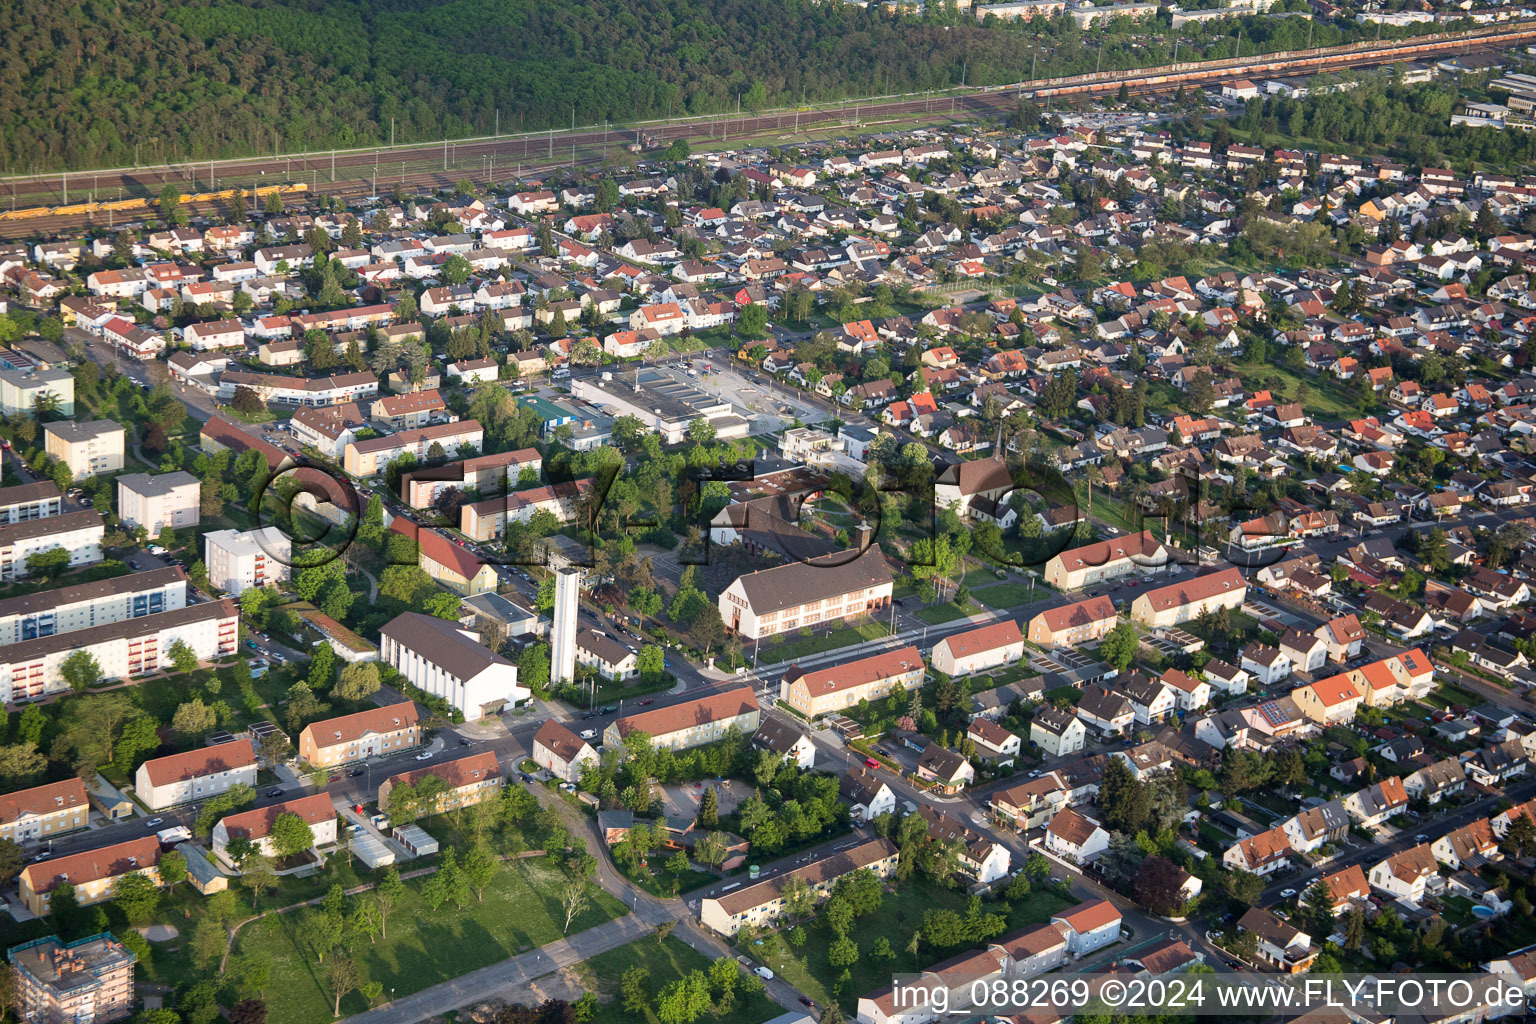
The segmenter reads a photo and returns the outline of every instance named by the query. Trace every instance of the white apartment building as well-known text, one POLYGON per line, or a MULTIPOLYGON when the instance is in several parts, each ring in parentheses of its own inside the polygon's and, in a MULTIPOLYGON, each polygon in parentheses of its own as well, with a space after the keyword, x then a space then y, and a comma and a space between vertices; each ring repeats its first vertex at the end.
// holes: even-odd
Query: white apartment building
POLYGON ((32 414, 38 399, 45 395, 57 400, 56 414, 68 417, 74 416, 74 378, 69 372, 61 369, 0 370, 0 414, 8 416, 32 414))
POLYGON ((378 394, 378 378, 370 372, 350 372, 322 378, 306 378, 228 370, 220 376, 218 397, 225 401, 232 399, 238 387, 245 387, 255 392, 261 401, 290 406, 326 406, 372 398, 378 394))
POLYGON ((254 786, 257 781, 257 759, 251 740, 244 738, 145 761, 135 773, 135 795, 151 810, 156 811, 209 798, 225 792, 235 784, 254 786))
POLYGON ((16 643, 0 647, 0 699, 8 703, 30 700, 71 689, 61 674, 62 663, 75 651, 85 651, 94 658, 105 680, 130 678, 159 671, 166 662, 169 649, 178 641, 184 642, 202 661, 237 653, 239 608, 231 600, 194 604, 183 608, 16 643))
POLYGON ((0 489, 0 526, 59 515, 62 510, 62 497, 56 485, 50 480, 45 479, 0 489))
POLYGON ((125 474, 117 478, 118 514, 123 523, 130 528, 142 526, 154 537, 165 527, 179 529, 199 525, 201 482, 189 472, 179 471, 153 475, 145 473, 125 474))
POLYGON ((57 548, 63 548, 70 553, 69 566, 74 567, 101 562, 104 525, 101 515, 93 509, 0 525, 0 581, 28 576, 26 562, 31 555, 57 548))
POLYGON ((355 477, 370 477, 384 470, 394 460, 407 452, 422 462, 427 459, 434 444, 439 445, 446 454, 453 455, 465 446, 477 452, 483 447, 483 429, 477 420, 468 419, 449 423, 441 423, 347 444, 344 451, 344 469, 355 477))
POLYGON ((182 568, 172 566, 105 580, 81 584, 0 600, 0 645, 6 645, 183 608, 186 604, 188 585, 182 568))
POLYGON ((121 471, 124 466, 124 429, 112 420, 95 420, 77 423, 63 421, 44 424, 45 452, 67 465, 76 481, 100 474, 121 471))
POLYGON ((289 578, 292 547, 290 539, 276 528, 271 526, 253 530, 239 531, 227 529, 204 534, 205 560, 209 581, 212 586, 232 596, 238 596, 248 588, 267 586, 289 578))

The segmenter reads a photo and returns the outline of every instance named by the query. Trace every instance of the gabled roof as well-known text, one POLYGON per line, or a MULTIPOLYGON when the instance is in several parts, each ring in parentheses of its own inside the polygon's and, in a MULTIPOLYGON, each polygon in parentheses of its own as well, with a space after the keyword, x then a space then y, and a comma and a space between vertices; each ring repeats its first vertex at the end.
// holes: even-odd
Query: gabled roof
POLYGON ((180 781, 186 781, 234 769, 255 766, 257 761, 251 739, 243 738, 234 741, 197 749, 146 761, 141 766, 147 773, 150 783, 157 787, 180 781))
POLYGON ((337 816, 329 794, 320 792, 224 817, 221 821, 229 838, 244 836, 254 841, 267 836, 278 818, 287 813, 296 814, 312 827, 337 816))
POLYGON ((582 752, 583 748, 591 749, 585 740, 581 739, 577 734, 555 719, 547 719, 535 734, 534 741, 552 752, 563 761, 571 764, 582 752))
POLYGON ((635 730, 644 731, 653 738, 668 735, 690 726, 725 720, 745 715, 760 708, 754 692, 750 687, 738 686, 688 698, 672 704, 626 715, 617 719, 615 724, 621 737, 635 730))
POLYGON ((957 659, 988 652, 1021 643, 1023 639, 1016 621, 1009 619, 1004 621, 983 626, 947 637, 939 642, 957 659))
POLYGON ((409 728, 417 724, 419 719, 415 704, 411 701, 405 701, 395 704, 366 710, 343 716, 311 723, 302 731, 310 733, 316 745, 322 747, 353 742, 370 733, 386 733, 409 728))
POLYGON ((88 806, 88 799, 83 782, 77 776, 64 780, 45 784, 17 792, 0 795, 0 825, 13 823, 25 816, 41 816, 88 806))
POLYGON ((125 873, 151 867, 158 863, 160 852, 159 840, 152 834, 112 845, 56 858, 37 864, 30 865, 21 873, 35 893, 46 893, 65 882, 77 887, 83 883, 112 878, 125 873))

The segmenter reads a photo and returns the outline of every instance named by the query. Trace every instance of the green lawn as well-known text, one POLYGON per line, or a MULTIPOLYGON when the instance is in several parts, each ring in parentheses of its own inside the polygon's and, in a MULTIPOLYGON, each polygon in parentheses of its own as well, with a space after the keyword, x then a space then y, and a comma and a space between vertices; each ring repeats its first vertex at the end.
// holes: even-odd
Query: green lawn
MULTIPOLYGON (((694 971, 707 969, 709 960, 678 939, 669 936, 666 940, 644 939, 599 955, 579 964, 574 968, 586 986, 598 995, 600 1008, 590 1024, 659 1024, 654 1007, 656 996, 664 986, 694 971), (653 1004, 641 1014, 633 1014, 624 1008, 620 995, 620 980, 625 971, 636 966, 648 972, 647 986, 653 1004)), ((746 999, 738 995, 731 1013, 720 1015, 708 1011, 698 1020, 715 1024, 759 1024, 780 1014, 781 1008, 760 991, 746 999)))
POLYGON ((1025 603, 1033 598, 1046 595, 1050 592, 1042 587, 1031 587, 1024 584, 1004 583, 974 589, 971 595, 991 607, 997 609, 1004 609, 1025 603))
POLYGON ((1283 382, 1284 393, 1288 400, 1295 400, 1298 385, 1305 383, 1308 393, 1302 403, 1305 411, 1314 418, 1331 419, 1352 419, 1359 415, 1359 408, 1348 399, 1338 380, 1327 374, 1312 377, 1298 373, 1276 362, 1256 363, 1244 361, 1234 364, 1240 378, 1246 386, 1253 376, 1266 374, 1275 376, 1283 382))
MULTIPOLYGON (((358 946, 354 952, 363 981, 378 979, 398 996, 412 993, 561 938, 564 914, 560 907, 561 872, 544 858, 508 863, 488 888, 483 902, 470 902, 461 911, 449 904, 433 914, 417 895, 419 882, 407 883, 408 895, 390 912, 388 938, 358 946)), ((304 1024, 331 1019, 332 1002, 323 964, 318 964, 308 943, 307 910, 265 918, 242 929, 235 952, 261 951, 273 959, 273 983, 265 993, 271 1024, 304 1024)), ((592 905, 574 920, 572 934, 626 914, 621 902, 592 886, 592 905)), ((344 1014, 358 1013, 368 1007, 356 991, 341 1001, 344 1014)))
POLYGON ((885 637, 890 633, 886 623, 868 620, 857 625, 838 627, 824 633, 818 630, 808 637, 800 636, 798 632, 780 642, 762 644, 758 650, 757 662, 767 664, 795 659, 885 637))
POLYGON ((968 603, 963 607, 957 605, 952 602, 947 602, 942 604, 926 607, 915 613, 916 617, 932 625, 937 625, 954 621, 979 613, 984 609, 973 603, 968 603))
MULTIPOLYGON (((851 978, 838 995, 840 1004, 851 1014, 860 995, 890 982, 892 974, 925 968, 970 947, 936 949, 922 942, 916 958, 905 952, 914 932, 920 929, 924 911, 930 908, 948 908, 963 914, 968 900, 962 891, 943 888, 928 880, 915 878, 903 884, 895 894, 887 893, 879 910, 855 923, 852 936, 860 947, 861 957, 850 969, 851 978), (897 957, 885 962, 869 954, 876 938, 887 937, 897 957)), ((806 942, 798 948, 789 942, 784 931, 775 932, 749 947, 749 952, 819 1004, 828 1005, 839 971, 828 964, 827 952, 835 936, 818 920, 804 926, 806 942)), ((1008 929, 1015 930, 1043 921, 1073 903, 1048 889, 1038 889, 1011 907, 1008 929)), ((993 911, 996 906, 984 904, 984 910, 993 911)))

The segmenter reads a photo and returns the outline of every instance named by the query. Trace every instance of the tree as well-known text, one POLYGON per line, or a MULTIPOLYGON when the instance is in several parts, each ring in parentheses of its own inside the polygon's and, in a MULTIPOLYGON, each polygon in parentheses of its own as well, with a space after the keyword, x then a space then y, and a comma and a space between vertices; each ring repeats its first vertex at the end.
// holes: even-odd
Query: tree
POLYGON ((641 680, 648 682, 660 680, 665 672, 665 663, 664 654, 661 648, 655 645, 649 644, 642 646, 637 656, 637 667, 641 680))
POLYGON ((650 1003, 648 986, 649 972, 645 967, 633 966, 622 972, 620 984, 620 995, 625 1012, 640 1018, 648 1011, 650 1003))
POLYGON ((390 911, 405 896, 405 887, 397 868, 392 865, 386 874, 376 887, 372 895, 374 901, 380 908, 381 933, 387 940, 387 922, 390 911))
POLYGON ((277 877, 268 859, 264 856, 255 856, 241 866, 241 881, 251 893, 253 911, 258 901, 261 891, 273 887, 277 882, 277 877))
POLYGON ((336 698, 351 701, 362 701, 374 695, 382 687, 378 666, 373 662, 360 662, 345 666, 341 671, 339 679, 331 692, 336 698))
POLYGON ((466 882, 475 894, 477 902, 483 902, 484 892, 493 880, 498 869, 498 863, 495 857, 484 843, 477 843, 470 851, 465 860, 462 871, 466 882))
MULTIPOLYGON (((27 556, 25 563, 29 575, 51 580, 56 578, 70 567, 70 553, 63 547, 54 547, 27 556)), ((69 486, 67 481, 65 487, 69 486)))
POLYGON ((1148 856, 1142 862, 1135 879, 1134 888, 1137 901, 1156 914, 1171 915, 1181 907, 1185 901, 1182 891, 1185 872, 1171 860, 1160 856, 1148 856))
POLYGON ((243 385, 238 385, 235 389, 230 402, 231 408, 235 411, 244 415, 251 416, 259 415, 265 411, 265 404, 255 390, 243 385))
POLYGON ((60 666, 60 674, 74 691, 82 692, 96 685, 103 677, 98 661, 88 651, 83 650, 76 650, 63 660, 60 666))
POLYGON ((248 998, 235 1005, 231 1010, 229 1016, 230 1024, 266 1024, 267 1018, 267 1010, 264 1002, 255 998, 248 998))
POLYGON ((738 310, 737 331, 745 337, 753 338, 761 336, 767 327, 767 310, 765 306, 754 302, 750 302, 738 310))
POLYGON ((1111 829, 1130 835, 1136 834, 1147 824, 1151 811, 1148 787, 1142 780, 1137 779, 1125 759, 1111 756, 1106 759, 1102 772, 1098 798, 1105 825, 1111 829))
POLYGON ((331 957, 327 970, 327 978, 334 995, 333 1015, 340 1017, 340 1003, 343 997, 358 988, 362 981, 357 964, 350 956, 344 953, 337 953, 331 957))
POLYGON ((828 963, 835 968, 849 968, 859 960, 859 949, 857 943, 845 935, 841 935, 828 948, 828 963))
POLYGON ((139 924, 149 919, 160 902, 160 892, 155 883, 142 873, 130 872, 116 878, 112 886, 112 899, 123 911, 131 923, 139 924))
POLYGON ((167 894, 171 893, 179 882, 186 878, 187 869, 185 856, 177 849, 173 848, 161 854, 157 867, 157 873, 160 880, 166 887, 167 894))
POLYGON ((29 781, 43 771, 48 762, 46 757, 38 751, 35 744, 29 740, 21 743, 0 747, 0 777, 9 782, 29 781))
POLYGON ((229 934, 226 926, 215 918, 210 916, 202 916, 194 929, 190 944, 192 958, 199 971, 206 971, 219 962, 227 951, 229 934))
POLYGON ((0 839, 0 886, 8 885, 12 881, 17 878, 25 866, 26 861, 23 849, 18 843, 8 839, 0 839))
POLYGON ((296 856, 310 849, 315 843, 314 833, 309 824, 298 814, 293 812, 287 812, 278 816, 271 827, 271 837, 275 854, 280 858, 285 859, 296 856))
POLYGON ((175 731, 185 737, 200 737, 217 726, 217 714, 197 696, 192 701, 181 704, 176 710, 173 717, 172 726, 175 731))
POLYGON ((1122 672, 1127 671, 1135 655, 1139 642, 1135 627, 1128 621, 1122 621, 1115 626, 1104 638, 1099 647, 1099 656, 1122 672))
POLYGON ((1331 934, 1335 919, 1332 897, 1325 882, 1320 878, 1303 893, 1302 907, 1308 920, 1312 923, 1313 933, 1325 936, 1331 934))
POLYGON ((714 786, 709 786, 704 792, 700 802, 697 820, 699 827, 707 829, 715 829, 718 825, 718 797, 714 786))
POLYGON ((177 672, 188 673, 195 671, 199 663, 199 659, 188 644, 181 640, 177 640, 170 647, 168 653, 170 661, 177 672))
POLYGON ((187 220, 186 213, 182 206, 182 196, 174 184, 166 184, 160 193, 158 201, 162 218, 167 225, 173 227, 180 227, 186 224, 187 220))
POLYGON ((574 919, 589 907, 591 901, 588 884, 581 880, 572 880, 565 883, 561 891, 561 905, 565 915, 562 933, 568 933, 574 919))

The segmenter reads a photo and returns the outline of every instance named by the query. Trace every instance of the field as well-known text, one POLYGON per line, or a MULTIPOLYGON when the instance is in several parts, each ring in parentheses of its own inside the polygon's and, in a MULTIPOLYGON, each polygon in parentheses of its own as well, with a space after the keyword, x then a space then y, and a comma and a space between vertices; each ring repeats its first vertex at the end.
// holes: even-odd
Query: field
MULTIPOLYGON (((389 915, 387 939, 357 946, 354 951, 363 982, 377 979, 399 996, 415 992, 562 937, 560 899, 561 873, 543 858, 516 861, 503 867, 486 891, 483 902, 471 902, 461 911, 448 905, 433 914, 417 895, 416 883, 408 883, 408 893, 389 915)), ((305 911, 253 921, 240 932, 236 953, 258 951, 272 958, 274 984, 266 991, 270 1024, 302 1024, 331 1019, 332 1001, 322 965, 317 963, 308 942, 305 911)), ((573 921, 572 934, 626 914, 621 902, 593 887, 592 905, 573 921)), ((367 1008, 361 995, 355 992, 342 1000, 343 1013, 352 1014, 367 1008)))
MULTIPOLYGON (((663 941, 641 940, 596 956, 573 968, 587 987, 599 996, 600 1008, 589 1024, 659 1024, 654 1004, 656 993, 667 984, 697 970, 706 970, 710 961, 678 939, 669 937, 663 941), (649 973, 647 987, 652 997, 652 1004, 640 1015, 625 1010, 620 997, 620 980, 625 971, 638 966, 649 973)), ((759 1024, 780 1014, 782 1010, 765 995, 759 993, 747 998, 738 997, 730 1012, 721 1016, 708 1010, 699 1020, 705 1024, 759 1024)))
POLYGON ((1048 595, 1050 590, 1040 587, 1032 587, 1024 584, 1004 583, 979 588, 972 591, 972 596, 990 607, 997 609, 1004 609, 1027 603, 1034 598, 1048 595))
POLYGON ((781 661, 787 661, 852 645, 868 640, 879 639, 889 634, 889 630, 885 623, 867 619, 857 625, 838 627, 824 633, 818 630, 808 637, 802 637, 796 634, 794 638, 775 643, 765 643, 760 646, 757 659, 759 663, 769 664, 781 661))

